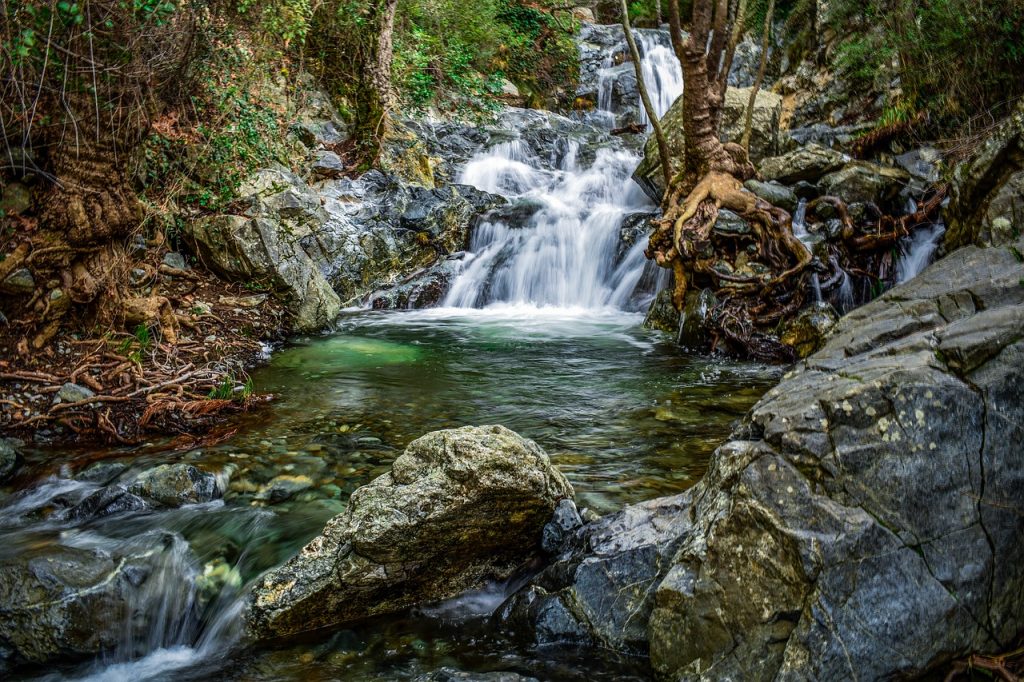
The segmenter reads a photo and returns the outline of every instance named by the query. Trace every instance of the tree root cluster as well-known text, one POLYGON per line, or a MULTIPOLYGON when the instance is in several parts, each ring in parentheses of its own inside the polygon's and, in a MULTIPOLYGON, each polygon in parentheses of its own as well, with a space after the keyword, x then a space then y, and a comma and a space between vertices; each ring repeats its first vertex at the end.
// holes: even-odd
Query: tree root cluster
POLYGON ((946 192, 939 190, 922 202, 914 214, 890 217, 871 205, 859 222, 853 219, 844 201, 834 196, 822 196, 806 204, 808 229, 818 232, 814 253, 794 233, 790 214, 745 190, 741 182, 754 174, 739 154, 725 146, 736 164, 711 169, 695 183, 677 180, 648 244, 647 256, 673 272, 672 302, 677 311, 684 312, 689 291, 710 289, 717 303, 704 322, 708 348, 740 357, 783 363, 795 359, 794 349, 780 340, 783 328, 809 304, 828 295, 832 299, 853 275, 861 284, 861 301, 877 295, 895 277, 894 252, 897 242, 916 226, 934 221, 946 192), (749 231, 714 230, 722 208, 736 213, 749 227, 749 231))

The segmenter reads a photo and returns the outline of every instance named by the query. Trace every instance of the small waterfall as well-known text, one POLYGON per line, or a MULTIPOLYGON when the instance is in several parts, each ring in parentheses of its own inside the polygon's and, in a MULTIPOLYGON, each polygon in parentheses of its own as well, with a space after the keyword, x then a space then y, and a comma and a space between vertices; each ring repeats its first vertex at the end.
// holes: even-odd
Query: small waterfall
POLYGON ((919 227, 901 241, 899 245, 900 255, 897 265, 896 280, 898 284, 908 281, 916 276, 931 263, 935 252, 945 231, 945 225, 940 222, 935 224, 919 227))
POLYGON ((852 279, 845 270, 840 270, 841 275, 841 279, 835 295, 836 301, 836 308, 840 314, 845 314, 854 308, 856 304, 855 302, 852 279))
MULTIPOLYGON (((568 146, 553 168, 551 159, 542 158, 523 138, 502 142, 468 161, 458 181, 506 197, 513 205, 527 210, 495 213, 475 228, 467 255, 443 305, 472 309, 500 304, 546 306, 566 308, 638 307, 638 285, 659 279, 644 272, 652 266, 643 256, 646 239, 638 239, 624 255, 621 250, 623 220, 629 213, 652 212, 655 208, 630 177, 640 158, 607 139, 588 165, 579 161, 579 145, 569 133, 568 146)), ((659 112, 663 113, 682 92, 682 72, 662 32, 636 32, 643 54, 641 64, 650 93, 659 112)), ((598 104, 601 111, 614 119, 610 57, 601 71, 598 104)))
POLYGON ((806 199, 801 198, 799 201, 792 217, 792 230, 795 237, 806 244, 810 235, 806 227, 806 219, 807 203, 806 199))

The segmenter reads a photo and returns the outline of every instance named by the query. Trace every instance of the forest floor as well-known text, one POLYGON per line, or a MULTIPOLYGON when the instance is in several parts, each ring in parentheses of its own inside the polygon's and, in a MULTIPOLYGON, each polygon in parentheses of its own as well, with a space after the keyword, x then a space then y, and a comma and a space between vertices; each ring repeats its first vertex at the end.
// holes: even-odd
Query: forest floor
POLYGON ((215 438, 224 413, 247 410, 272 398, 255 394, 247 372, 268 359, 270 345, 285 340, 288 319, 283 305, 272 294, 223 281, 200 267, 169 267, 164 261, 166 250, 153 250, 133 273, 172 303, 179 325, 177 344, 155 336, 157 328, 137 327, 134 333, 111 329, 72 332, 71 320, 39 351, 29 345, 33 315, 11 319, 0 325, 0 432, 40 442, 57 443, 86 440, 135 445, 156 434, 215 438))

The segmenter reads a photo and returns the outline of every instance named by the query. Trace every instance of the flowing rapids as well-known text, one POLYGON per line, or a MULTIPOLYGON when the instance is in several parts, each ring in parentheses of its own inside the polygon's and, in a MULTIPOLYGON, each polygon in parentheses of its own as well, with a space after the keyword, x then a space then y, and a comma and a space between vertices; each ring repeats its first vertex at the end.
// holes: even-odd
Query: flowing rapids
MULTIPOLYGON (((353 490, 383 473, 411 440, 433 429, 499 422, 539 442, 575 485, 580 505, 604 514, 625 504, 688 488, 703 474, 711 450, 766 388, 774 373, 762 367, 689 357, 659 335, 640 329, 641 313, 664 279, 644 258, 643 216, 655 209, 629 178, 640 156, 604 133, 598 149, 585 149, 571 126, 593 132, 593 126, 565 121, 571 129, 547 158, 515 133, 466 162, 458 180, 507 197, 514 209, 478 224, 443 307, 427 311, 347 313, 331 335, 297 340, 254 376, 257 389, 278 395, 271 408, 243 418, 231 439, 185 451, 163 442, 133 449, 29 452, 17 489, 0 500, 0 559, 10 562, 52 561, 56 555, 134 563, 125 580, 145 579, 127 613, 96 610, 86 616, 86 627, 112 627, 117 643, 99 657, 27 673, 39 679, 162 680, 412 679, 446 667, 472 671, 509 670, 554 680, 617 680, 645 678, 644 662, 521 647, 486 627, 488 617, 505 596, 501 585, 447 603, 270 649, 252 650, 241 639, 240 624, 248 584, 294 554, 340 511, 353 490), (161 463, 188 462, 231 481, 222 500, 172 509, 128 509, 106 516, 77 518, 74 513, 101 491, 100 474, 108 467, 124 480, 161 463), (627 240, 629 218, 640 215, 639 229, 627 240)), ((644 73, 660 112, 682 91, 680 71, 661 33, 640 32, 644 73)), ((590 120, 613 121, 611 111, 590 120)))

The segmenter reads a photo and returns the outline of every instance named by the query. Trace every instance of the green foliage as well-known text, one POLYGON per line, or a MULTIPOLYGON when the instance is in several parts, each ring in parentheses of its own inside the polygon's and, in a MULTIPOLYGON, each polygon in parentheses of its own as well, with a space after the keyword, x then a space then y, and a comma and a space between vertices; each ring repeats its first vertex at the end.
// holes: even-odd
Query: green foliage
POLYGON ((213 387, 207 397, 212 400, 234 400, 239 402, 243 402, 254 394, 254 384, 251 377, 247 377, 242 385, 241 390, 236 391, 236 387, 239 382, 233 374, 227 374, 222 378, 221 382, 213 387))
POLYGON ((145 324, 139 324, 136 328, 133 335, 124 339, 118 347, 119 351, 127 356, 130 361, 141 366, 144 355, 152 347, 152 341, 149 329, 145 324))
POLYGON ((998 116, 1008 111, 1024 91, 1024 5, 1018 2, 978 2, 974 0, 934 0, 924 3, 913 0, 834 0, 829 20, 838 34, 847 36, 836 52, 836 63, 844 77, 864 86, 883 84, 899 76, 907 106, 928 111, 940 126, 955 129, 968 124, 971 118, 983 112, 998 116))

